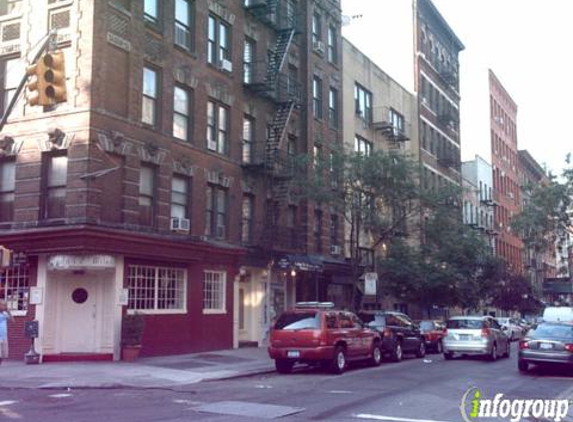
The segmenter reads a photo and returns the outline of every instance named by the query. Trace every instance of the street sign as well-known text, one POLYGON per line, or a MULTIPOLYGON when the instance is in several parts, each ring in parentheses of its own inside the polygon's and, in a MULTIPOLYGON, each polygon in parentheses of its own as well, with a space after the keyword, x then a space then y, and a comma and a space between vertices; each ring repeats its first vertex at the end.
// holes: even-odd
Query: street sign
POLYGON ((364 273, 364 294, 367 295, 371 295, 375 296, 377 293, 377 288, 378 274, 374 272, 364 273))

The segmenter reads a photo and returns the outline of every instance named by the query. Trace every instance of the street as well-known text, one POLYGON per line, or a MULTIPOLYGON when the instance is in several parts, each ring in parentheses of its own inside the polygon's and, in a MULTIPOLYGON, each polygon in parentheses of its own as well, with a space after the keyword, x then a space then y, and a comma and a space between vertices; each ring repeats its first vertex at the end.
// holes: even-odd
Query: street
MULTIPOLYGON (((512 357, 492 362, 480 358, 466 357, 445 361, 441 355, 430 354, 424 359, 407 358, 401 363, 384 362, 380 367, 374 368, 356 365, 340 376, 332 375, 316 369, 301 368, 290 375, 271 374, 223 381, 204 382, 177 389, 97 389, 63 390, 39 389, 0 390, 0 419, 8 421, 77 422, 107 421, 111 422, 176 421, 236 421, 280 418, 284 420, 325 420, 342 421, 363 420, 456 422, 462 420, 460 406, 464 393, 471 387, 479 387, 484 397, 491 398, 499 392, 509 399, 554 399, 573 398, 573 372, 557 368, 534 369, 525 375, 520 375, 516 368, 516 344, 513 344, 512 357)), ((573 420, 571 409, 567 420, 573 420)))

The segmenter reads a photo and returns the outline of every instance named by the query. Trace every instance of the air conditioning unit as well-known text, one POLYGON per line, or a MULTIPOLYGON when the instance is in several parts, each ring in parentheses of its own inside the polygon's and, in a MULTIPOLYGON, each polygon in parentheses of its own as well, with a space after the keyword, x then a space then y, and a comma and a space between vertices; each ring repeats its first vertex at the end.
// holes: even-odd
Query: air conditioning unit
POLYGON ((231 71, 232 73, 232 62, 228 60, 224 59, 222 59, 220 65, 221 70, 223 70, 230 73, 231 71))
POLYGON ((313 50, 318 53, 320 54, 324 54, 325 48, 324 42, 320 41, 314 41, 313 44, 313 50))
POLYGON ((175 232, 185 233, 189 233, 190 229, 190 220, 185 218, 173 217, 171 219, 171 230, 175 232))
POLYGON ((207 141, 208 149, 211 150, 216 151, 217 149, 217 142, 216 140, 208 139, 207 141))
POLYGON ((331 254, 334 255, 340 255, 341 253, 341 246, 337 245, 331 245, 331 254))

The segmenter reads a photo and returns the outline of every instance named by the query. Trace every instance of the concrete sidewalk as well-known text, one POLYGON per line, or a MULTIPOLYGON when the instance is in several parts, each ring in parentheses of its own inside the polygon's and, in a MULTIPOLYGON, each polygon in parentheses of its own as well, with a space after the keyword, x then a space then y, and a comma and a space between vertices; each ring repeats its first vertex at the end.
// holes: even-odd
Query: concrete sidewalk
POLYGON ((47 363, 36 365, 27 365, 20 361, 4 360, 0 366, 0 389, 39 388, 63 389, 68 388, 176 388, 206 380, 218 380, 266 373, 275 371, 274 363, 268 356, 266 347, 259 348, 245 348, 192 354, 145 358, 141 358, 133 363, 121 362, 69 362, 47 363))

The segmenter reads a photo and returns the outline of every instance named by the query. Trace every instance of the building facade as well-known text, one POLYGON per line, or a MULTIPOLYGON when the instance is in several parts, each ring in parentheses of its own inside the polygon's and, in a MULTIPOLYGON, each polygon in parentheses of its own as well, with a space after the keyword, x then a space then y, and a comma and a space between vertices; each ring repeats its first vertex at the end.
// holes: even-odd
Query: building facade
POLYGON ((463 190, 464 199, 463 202, 463 221, 464 223, 481 232, 484 238, 491 247, 493 252, 495 244, 495 238, 498 234, 494 226, 494 210, 492 168, 490 164, 481 157, 476 156, 474 160, 462 163, 463 190))
MULTIPOLYGON (((398 152, 409 156, 414 160, 418 160, 419 152, 417 124, 417 104, 416 97, 399 84, 346 39, 343 39, 343 58, 344 68, 343 91, 344 104, 343 108, 344 144, 344 151, 350 154, 354 153, 367 154, 377 150, 398 152)), ((373 257, 365 260, 364 267, 370 266, 370 271, 375 270, 375 257, 385 254, 386 244, 380 243, 375 249, 373 245, 379 243, 367 233, 363 233, 359 243, 364 252, 362 256, 373 257)), ((363 305, 385 309, 399 308, 399 303, 381 294, 381 286, 379 284, 376 295, 364 296, 363 305)), ((418 224, 405 225, 410 239, 419 238, 418 224)), ((349 227, 345 227, 346 245, 350 244, 349 227)), ((345 255, 350 257, 350 251, 346 250, 345 255)))
POLYGON ((511 97, 495 74, 490 69, 489 73, 490 113, 490 134, 492 155, 493 185, 494 200, 496 204, 494 215, 494 223, 500 234, 496 239, 495 251, 497 256, 505 261, 510 271, 517 274, 521 274, 523 270, 523 244, 518 234, 511 231, 510 224, 512 217, 518 214, 522 209, 520 186, 518 150, 516 125, 517 117, 517 105, 511 97))
POLYGON ((29 106, 22 97, 3 132, 2 176, 3 198, 0 244, 13 250, 17 258, 1 279, 0 298, 7 300, 17 319, 10 331, 11 357, 19 357, 29 349, 29 341, 22 336, 24 322, 36 319, 40 328, 36 346, 44 361, 80 357, 103 359, 120 359, 122 315, 143 312, 146 322, 142 354, 151 355, 221 349, 247 342, 262 343, 274 315, 299 298, 310 297, 310 283, 323 293, 334 268, 341 265, 330 249, 343 235, 330 213, 307 203, 294 204, 285 186, 292 174, 292 156, 297 153, 326 153, 331 144, 340 140, 341 66, 340 7, 336 1, 256 1, 234 2, 175 0, 116 0, 89 2, 76 0, 10 1, 0 18, 3 36, 0 54, 4 84, 2 92, 4 106, 19 81, 36 45, 52 29, 57 29, 57 44, 66 56, 67 103, 43 108, 29 106))

